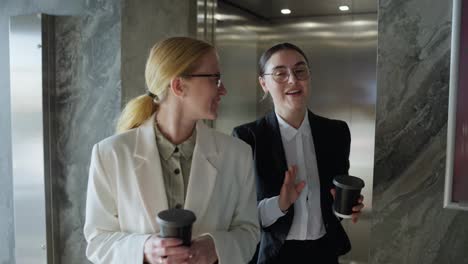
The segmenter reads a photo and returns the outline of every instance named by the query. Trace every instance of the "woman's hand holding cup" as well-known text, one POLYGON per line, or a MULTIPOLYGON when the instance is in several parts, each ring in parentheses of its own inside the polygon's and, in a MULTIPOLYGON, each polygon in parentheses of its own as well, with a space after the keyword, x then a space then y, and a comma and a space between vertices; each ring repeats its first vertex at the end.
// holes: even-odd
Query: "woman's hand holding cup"
POLYGON ((190 255, 189 264, 211 264, 215 263, 218 259, 213 239, 207 235, 203 235, 193 240, 191 244, 190 251, 190 255))
MULTIPOLYGON (((358 200, 358 204, 354 206, 353 205, 352 211, 353 211, 351 216, 352 220, 353 223, 357 223, 361 214, 362 209, 366 206, 363 204, 364 198, 361 194, 358 200)), ((333 197, 334 200, 336 196, 336 191, 334 188, 330 190, 330 191, 333 197)))
POLYGON ((336 186, 330 190, 332 196, 334 200, 333 210, 336 216, 343 218, 351 218, 353 223, 357 222, 361 214, 361 212, 364 207, 363 201, 364 199, 363 195, 360 194, 361 190, 365 185, 364 181, 358 177, 347 175, 339 175, 334 177, 333 184, 336 186))
POLYGON ((176 264, 189 263, 190 256, 190 247, 182 246, 183 242, 182 240, 174 238, 160 238, 155 234, 146 240, 144 247, 144 262, 152 264, 167 264, 174 263, 176 264))

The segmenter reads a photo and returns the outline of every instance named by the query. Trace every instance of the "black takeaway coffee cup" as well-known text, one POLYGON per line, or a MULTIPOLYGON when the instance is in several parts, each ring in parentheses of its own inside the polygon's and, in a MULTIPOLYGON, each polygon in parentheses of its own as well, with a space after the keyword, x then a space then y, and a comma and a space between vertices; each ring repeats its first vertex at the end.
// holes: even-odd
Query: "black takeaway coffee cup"
POLYGON ((364 186, 364 181, 357 177, 346 175, 339 175, 334 178, 333 183, 336 187, 336 193, 335 200, 333 206, 335 215, 342 218, 351 218, 352 211, 352 207, 358 204, 358 200, 360 196, 361 190, 364 186))
POLYGON ((184 246, 190 246, 191 242, 192 232, 192 224, 195 222, 196 218, 195 214, 189 210, 173 208, 159 212, 156 219, 160 227, 160 232, 159 236, 163 238, 177 238, 182 240, 184 246))

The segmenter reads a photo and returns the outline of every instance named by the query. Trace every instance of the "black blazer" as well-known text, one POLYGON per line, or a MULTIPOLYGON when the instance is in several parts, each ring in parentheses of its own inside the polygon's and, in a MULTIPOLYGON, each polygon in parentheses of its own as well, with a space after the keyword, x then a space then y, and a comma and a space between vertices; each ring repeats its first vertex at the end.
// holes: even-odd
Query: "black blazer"
MULTIPOLYGON (((350 242, 338 218, 333 214, 332 207, 333 199, 329 191, 333 187, 332 178, 337 175, 348 174, 349 166, 350 140, 350 132, 346 123, 342 121, 329 119, 316 115, 309 111, 308 115, 314 143, 320 181, 321 203, 322 215, 327 234, 336 255, 342 255, 348 252, 351 248, 350 242)), ((273 111, 265 116, 253 122, 236 127, 233 131, 233 136, 240 138, 251 146, 255 165, 257 196, 257 201, 279 195, 287 165, 277 118, 273 111)), ((291 226, 294 214, 294 206, 291 206, 286 214, 269 227, 262 228, 261 239, 254 257, 250 263, 268 264, 274 262, 283 244, 291 226)))

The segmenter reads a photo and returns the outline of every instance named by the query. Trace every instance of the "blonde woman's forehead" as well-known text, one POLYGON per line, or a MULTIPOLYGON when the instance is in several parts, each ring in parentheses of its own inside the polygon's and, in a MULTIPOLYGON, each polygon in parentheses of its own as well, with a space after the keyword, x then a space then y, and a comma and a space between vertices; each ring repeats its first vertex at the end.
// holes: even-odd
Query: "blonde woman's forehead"
POLYGON ((220 71, 219 61, 217 53, 214 51, 210 51, 202 56, 196 63, 195 71, 200 72, 216 73, 220 71))

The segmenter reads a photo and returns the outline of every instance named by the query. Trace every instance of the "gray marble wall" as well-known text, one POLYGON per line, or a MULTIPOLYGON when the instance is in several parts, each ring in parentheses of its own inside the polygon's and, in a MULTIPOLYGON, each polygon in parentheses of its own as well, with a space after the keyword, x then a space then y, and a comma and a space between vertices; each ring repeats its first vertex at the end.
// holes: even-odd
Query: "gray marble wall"
POLYGON ((39 13, 70 14, 82 13, 85 8, 84 0, 80 1, 46 0, 39 2, 32 0, 6 0, 0 1, 0 62, 0 102, 0 238, 0 264, 10 264, 15 263, 14 238, 13 187, 12 175, 11 142, 10 92, 9 51, 9 16, 39 13))
POLYGON ((156 0, 132 1, 128 0, 123 2, 122 13, 122 69, 121 73, 122 83, 122 104, 126 103, 133 98, 144 93, 146 89, 144 75, 145 64, 151 48, 158 41, 171 36, 196 36, 196 1, 178 0, 156 0))
POLYGON ((83 15, 70 17, 60 17, 56 19, 56 86, 55 95, 52 100, 55 104, 56 111, 53 115, 55 129, 52 137, 56 140, 51 151, 56 157, 52 171, 55 184, 54 190, 55 194, 53 207, 57 216, 57 221, 55 227, 59 227, 54 246, 59 252, 58 263, 86 263, 85 251, 86 245, 82 231, 84 223, 87 179, 90 155, 93 144, 108 136, 113 134, 115 121, 120 111, 121 85, 120 77, 121 63, 120 54, 121 48, 120 44, 121 18, 120 0, 95 2, 93 10, 83 15))
POLYGON ((373 217, 371 235, 370 263, 468 263, 468 212, 443 209, 443 196, 446 150, 446 142, 451 26, 452 1, 426 0, 380 0, 379 4, 378 67, 377 71, 378 89, 375 166, 374 175, 373 217))
MULTIPOLYGON (((120 0, 98 1, 71 1, 48 0, 39 2, 35 1, 6 1, 0 3, 0 52, 2 61, 8 60, 8 29, 9 17, 13 15, 43 13, 72 16, 56 18, 57 76, 55 106, 56 111, 50 114, 54 124, 52 137, 55 141, 54 158, 52 172, 55 184, 53 190, 55 196, 53 208, 57 218, 56 227, 58 232, 55 237, 55 263, 87 263, 84 253, 84 241, 82 230, 84 216, 85 194, 90 155, 92 144, 113 132, 113 122, 120 109, 120 0)), ((0 67, 0 94, 1 120, 0 131, 1 135, 0 160, 0 237, 0 263, 15 263, 14 253, 14 229, 11 166, 11 128, 9 98, 9 63, 2 63, 0 67)))

